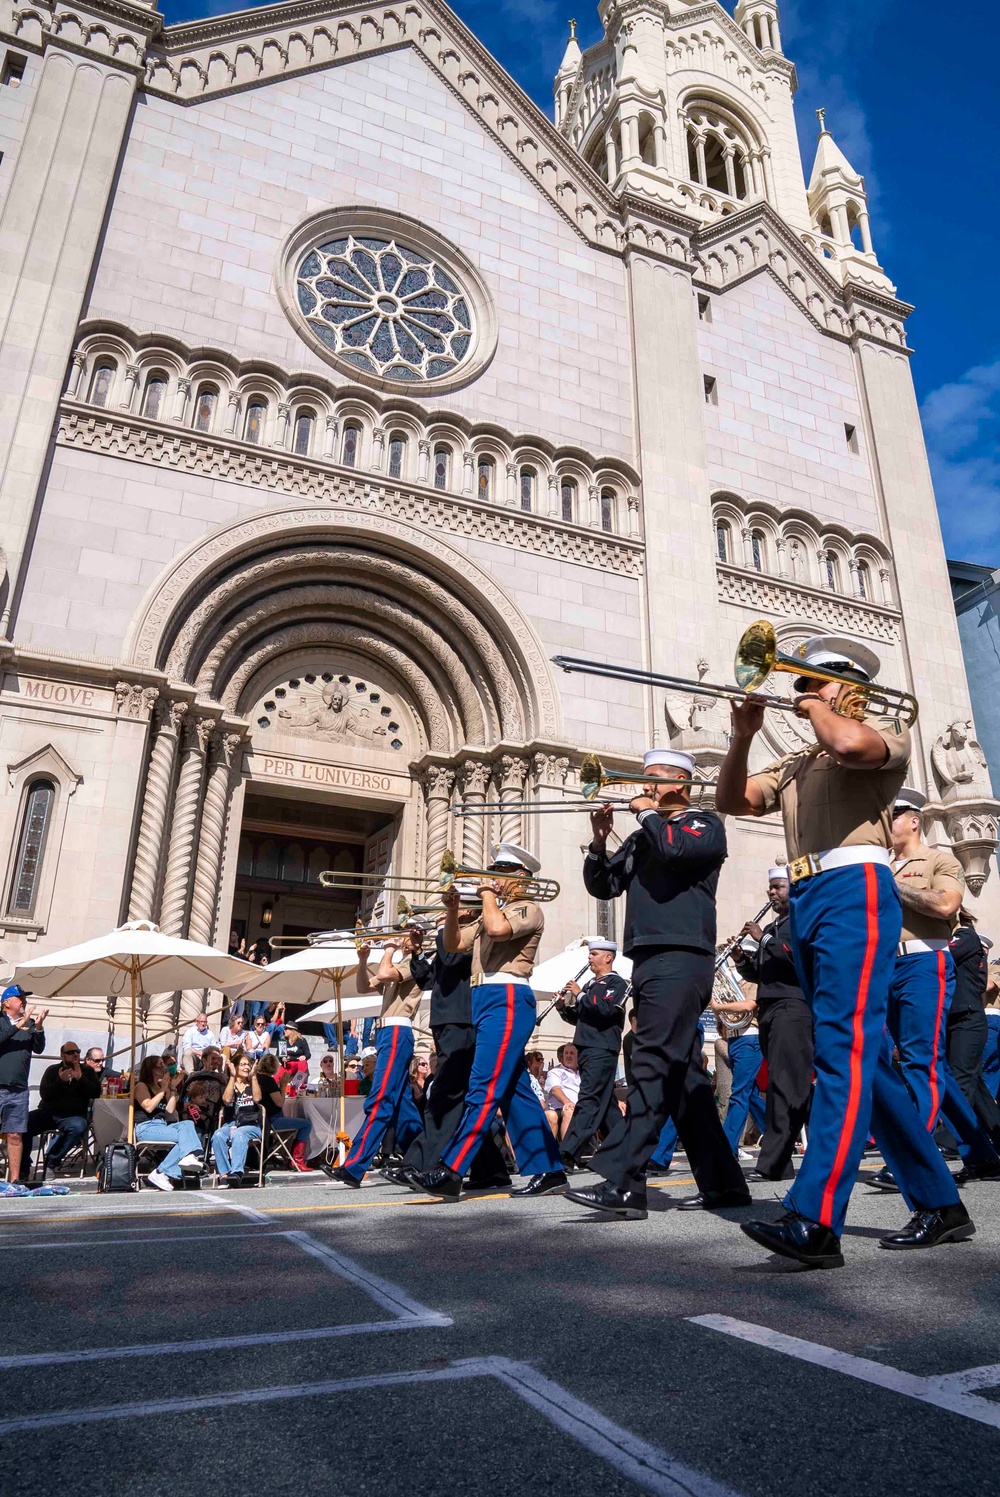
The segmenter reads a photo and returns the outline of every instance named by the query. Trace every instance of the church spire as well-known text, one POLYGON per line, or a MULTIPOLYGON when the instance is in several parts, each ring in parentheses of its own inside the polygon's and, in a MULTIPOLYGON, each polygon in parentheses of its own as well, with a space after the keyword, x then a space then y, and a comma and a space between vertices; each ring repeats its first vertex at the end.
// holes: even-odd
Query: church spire
POLYGON ((582 58, 582 53, 576 35, 577 22, 574 18, 569 20, 569 35, 563 57, 556 75, 554 87, 556 125, 560 125, 567 112, 572 95, 574 81, 577 75, 582 58))
POLYGON ((816 154, 808 190, 809 207, 814 222, 819 231, 840 246, 842 260, 854 256, 870 258, 870 263, 876 263, 871 237, 867 197, 863 176, 857 173, 827 127, 825 108, 816 111, 820 127, 816 154))

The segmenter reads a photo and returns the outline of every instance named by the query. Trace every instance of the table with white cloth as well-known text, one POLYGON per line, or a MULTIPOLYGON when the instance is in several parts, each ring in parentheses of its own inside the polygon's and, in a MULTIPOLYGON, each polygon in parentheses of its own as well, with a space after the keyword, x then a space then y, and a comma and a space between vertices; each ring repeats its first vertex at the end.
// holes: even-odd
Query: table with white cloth
POLYGON ((127 1134, 129 1102, 127 1096, 119 1098, 99 1098, 94 1101, 92 1112, 92 1126, 95 1153, 99 1155, 103 1153, 109 1144, 126 1139, 127 1134))

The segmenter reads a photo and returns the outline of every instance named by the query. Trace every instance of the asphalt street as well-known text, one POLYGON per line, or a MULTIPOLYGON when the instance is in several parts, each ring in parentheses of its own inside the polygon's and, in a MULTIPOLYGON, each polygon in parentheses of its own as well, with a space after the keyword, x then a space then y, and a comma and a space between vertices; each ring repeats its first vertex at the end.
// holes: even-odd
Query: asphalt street
MULTIPOLYGON (((5 1489, 26 1497, 102 1493, 203 1497, 204 1492, 414 1494, 418 1497, 615 1497, 643 1493, 793 1497, 994 1491, 1000 1455, 1000 1185, 979 1184, 964 1193, 979 1230, 972 1242, 904 1256, 879 1250, 877 1237, 906 1220, 902 1200, 857 1185, 844 1240, 847 1267, 817 1274, 765 1255, 736 1229, 746 1212, 678 1213, 671 1203, 690 1190, 690 1176, 677 1172, 655 1190, 648 1222, 609 1222, 554 1196, 527 1203, 496 1195, 443 1205, 379 1183, 353 1194, 311 1181, 256 1190, 101 1198, 91 1194, 3 1202, 0 1248, 5 1310, 0 1348, 0 1459, 5 1489)), ((778 1215, 775 1186, 753 1183, 758 1215, 778 1215)))

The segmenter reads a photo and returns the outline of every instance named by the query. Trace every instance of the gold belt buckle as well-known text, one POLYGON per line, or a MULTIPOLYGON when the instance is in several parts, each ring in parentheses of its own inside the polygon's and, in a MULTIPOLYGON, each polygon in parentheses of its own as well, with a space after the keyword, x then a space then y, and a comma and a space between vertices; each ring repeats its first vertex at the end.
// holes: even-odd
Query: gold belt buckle
POLYGON ((793 884, 814 877, 822 871, 820 860, 818 856, 813 854, 807 854, 793 860, 788 864, 789 882, 793 884))

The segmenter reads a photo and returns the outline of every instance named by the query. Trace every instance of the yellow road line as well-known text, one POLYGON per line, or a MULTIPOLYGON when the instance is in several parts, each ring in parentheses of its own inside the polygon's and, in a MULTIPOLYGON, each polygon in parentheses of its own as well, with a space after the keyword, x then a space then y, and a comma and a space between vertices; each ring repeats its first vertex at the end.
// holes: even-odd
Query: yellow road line
MULTIPOLYGON (((40 1224, 51 1223, 70 1226, 80 1221, 125 1222, 131 1221, 142 1222, 158 1218, 204 1218, 207 1211, 215 1210, 222 1211, 230 1209, 213 1203, 196 1210, 177 1210, 157 1212, 91 1213, 74 1213, 62 1216, 52 1215, 40 1215, 17 1222, 3 1223, 3 1227, 20 1225, 36 1227, 40 1224)), ((346 1201, 288 1206, 262 1206, 254 1204, 252 1209, 263 1214, 280 1215, 309 1212, 385 1208, 393 1206, 424 1206, 442 1204, 436 1197, 414 1195, 409 1198, 404 1197, 377 1201, 346 1201)), ((470 1205, 483 1201, 510 1199, 505 1193, 469 1196, 463 1200, 463 1204, 470 1205)), ((234 1220, 233 1226, 240 1224, 234 1220)))

